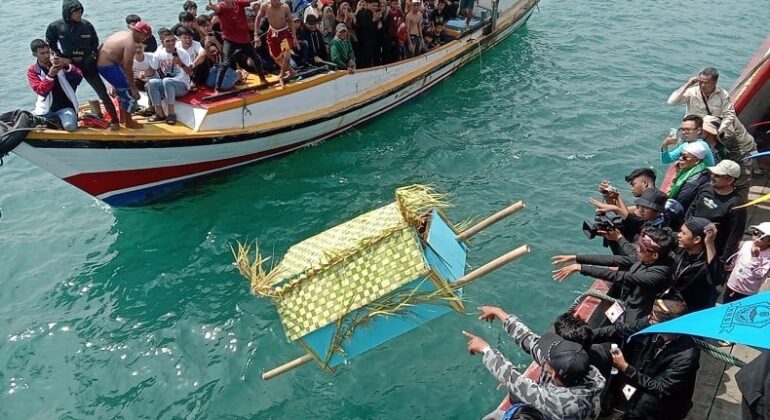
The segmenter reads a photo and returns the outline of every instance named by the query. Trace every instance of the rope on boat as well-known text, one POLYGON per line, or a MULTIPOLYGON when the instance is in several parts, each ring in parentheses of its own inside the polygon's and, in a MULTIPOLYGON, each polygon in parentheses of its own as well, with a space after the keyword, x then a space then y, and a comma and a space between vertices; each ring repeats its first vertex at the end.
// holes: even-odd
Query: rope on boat
MULTIPOLYGON (((695 337, 692 338, 696 346, 718 360, 740 368, 744 366, 745 362, 726 352, 718 347, 710 344, 705 341, 695 337)), ((589 289, 578 296, 568 311, 573 312, 585 297, 594 297, 612 303, 618 302, 618 300, 604 293, 594 289, 589 289)))

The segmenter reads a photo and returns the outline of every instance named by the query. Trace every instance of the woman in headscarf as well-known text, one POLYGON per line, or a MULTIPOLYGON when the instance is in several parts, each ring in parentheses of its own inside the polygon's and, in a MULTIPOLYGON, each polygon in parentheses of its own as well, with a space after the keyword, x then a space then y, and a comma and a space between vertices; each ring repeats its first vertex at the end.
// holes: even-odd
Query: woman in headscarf
POLYGON ((323 35, 324 42, 328 46, 332 39, 335 33, 335 28, 338 22, 335 17, 334 12, 331 6, 325 6, 323 10, 321 21, 320 29, 323 35))

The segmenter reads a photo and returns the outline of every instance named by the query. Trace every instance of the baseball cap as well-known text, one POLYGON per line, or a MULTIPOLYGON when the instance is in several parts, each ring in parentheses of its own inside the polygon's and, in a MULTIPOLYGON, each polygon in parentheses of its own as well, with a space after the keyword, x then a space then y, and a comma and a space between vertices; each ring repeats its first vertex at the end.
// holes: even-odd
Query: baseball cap
MULTIPOLYGON (((692 217, 684 223, 686 227, 690 230, 693 236, 702 236, 706 227, 711 224, 711 221, 705 218, 699 217, 692 217)), ((770 223, 768 223, 768 228, 770 228, 770 223)))
POLYGON ((625 177, 625 181, 630 182, 634 179, 640 176, 646 176, 650 178, 654 181, 656 180, 656 173, 653 169, 649 168, 638 168, 635 169, 625 177))
POLYGON ((722 121, 717 117, 709 115, 703 116, 703 121, 702 130, 713 135, 718 135, 718 129, 722 121))
POLYGON ((749 230, 753 232, 757 231, 761 234, 757 235, 763 238, 767 236, 770 236, 770 222, 762 222, 761 224, 749 226, 749 230))
POLYGON ((152 34, 152 28, 147 22, 143 21, 141 21, 129 26, 132 30, 144 35, 149 36, 153 35, 152 34))
POLYGON ((347 32, 347 28, 345 24, 343 23, 338 23, 336 27, 336 32, 340 32, 343 31, 347 32))
POLYGON ((540 353, 548 364, 555 370, 557 375, 566 385, 573 384, 577 382, 588 374, 590 367, 589 356, 579 344, 566 340, 554 333, 546 333, 539 339, 538 346, 540 353))
POLYGON ((655 188, 648 188, 643 191, 641 196, 635 200, 635 205, 641 206, 662 212, 664 211, 666 202, 668 198, 666 194, 659 190, 655 188))
POLYGON ((707 151, 705 146, 700 142, 693 142, 689 143, 686 143, 683 148, 682 151, 694 156, 701 160, 705 158, 707 151))
POLYGON ((735 161, 725 159, 721 161, 716 165, 712 167, 707 168, 710 172, 716 175, 727 175, 733 178, 737 178, 740 177, 741 169, 739 165, 735 161))
POLYGON ((306 17, 305 22, 307 24, 317 24, 318 22, 318 20, 316 16, 312 14, 310 14, 306 17))
POLYGON ((301 15, 298 13, 296 13, 292 15, 292 21, 301 21, 302 19, 301 15))

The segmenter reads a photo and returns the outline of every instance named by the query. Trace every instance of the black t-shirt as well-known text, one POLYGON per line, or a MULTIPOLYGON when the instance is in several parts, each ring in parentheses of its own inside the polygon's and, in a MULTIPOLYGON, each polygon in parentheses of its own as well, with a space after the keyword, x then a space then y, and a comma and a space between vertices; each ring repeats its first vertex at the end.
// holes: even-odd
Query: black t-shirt
POLYGON ((377 35, 377 28, 373 18, 373 13, 367 8, 356 13, 356 29, 355 27, 358 42, 362 44, 371 45, 376 43, 377 35))
POLYGON ((451 14, 446 6, 445 6, 443 10, 439 12, 438 8, 434 9, 431 14, 430 18, 434 25, 437 24, 441 24, 445 25, 451 18, 451 14))
POLYGON ((711 184, 704 184, 699 190, 689 209, 685 221, 693 216, 706 218, 717 225, 717 234, 715 240, 715 247, 723 263, 735 252, 742 237, 746 226, 746 209, 733 210, 733 208, 743 203, 743 199, 734 191, 726 195, 718 195, 711 184))

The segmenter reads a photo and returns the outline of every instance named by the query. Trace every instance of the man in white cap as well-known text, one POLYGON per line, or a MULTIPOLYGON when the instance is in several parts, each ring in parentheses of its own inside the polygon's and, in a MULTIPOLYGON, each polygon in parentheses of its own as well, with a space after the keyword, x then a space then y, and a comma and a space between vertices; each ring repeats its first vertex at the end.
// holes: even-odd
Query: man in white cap
POLYGON ((749 227, 752 235, 752 240, 743 242, 737 254, 733 259, 734 267, 728 279, 722 303, 728 303, 757 293, 770 272, 770 222, 765 222, 749 227))
POLYGON ((685 219, 692 217, 703 217, 717 225, 718 232, 715 242, 717 251, 723 264, 736 251, 746 225, 746 209, 733 209, 745 202, 735 189, 734 184, 741 172, 740 166, 736 162, 729 160, 722 160, 718 165, 708 168, 711 175, 711 182, 702 186, 687 212, 685 219))
POLYGON ((330 42, 330 53, 331 61, 336 65, 338 69, 346 69, 351 73, 355 72, 356 64, 354 52, 348 36, 348 31, 346 25, 343 23, 339 23, 336 27, 335 35, 330 42))
POLYGON ((732 160, 738 163, 741 167, 741 175, 735 183, 736 190, 746 199, 748 195, 748 190, 751 184, 752 166, 752 160, 743 160, 757 151, 756 143, 753 137, 747 132, 743 126, 734 126, 728 127, 721 135, 718 131, 722 121, 716 117, 706 115, 703 119, 703 125, 702 130, 705 141, 715 148, 719 145, 723 146, 719 153, 722 158, 732 160))
POLYGON ((670 184, 670 188, 667 194, 669 198, 677 200, 681 205, 685 213, 696 196, 700 187, 709 182, 710 178, 709 172, 705 170, 707 165, 704 161, 707 151, 702 142, 694 142, 685 144, 679 159, 675 164, 677 171, 676 176, 670 184))

